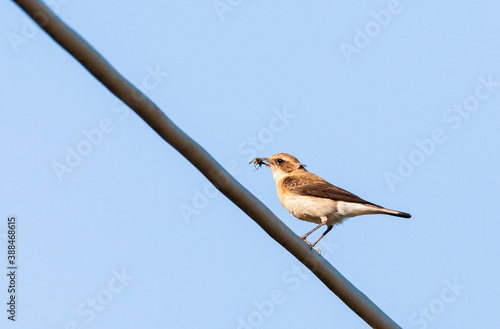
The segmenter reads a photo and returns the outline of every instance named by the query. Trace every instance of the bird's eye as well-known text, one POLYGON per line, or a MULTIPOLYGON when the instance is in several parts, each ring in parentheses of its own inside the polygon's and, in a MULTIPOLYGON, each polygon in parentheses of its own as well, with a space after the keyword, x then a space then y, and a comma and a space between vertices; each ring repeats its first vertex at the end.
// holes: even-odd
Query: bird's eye
POLYGON ((278 163, 283 163, 284 161, 284 160, 280 158, 278 159, 277 160, 278 163))

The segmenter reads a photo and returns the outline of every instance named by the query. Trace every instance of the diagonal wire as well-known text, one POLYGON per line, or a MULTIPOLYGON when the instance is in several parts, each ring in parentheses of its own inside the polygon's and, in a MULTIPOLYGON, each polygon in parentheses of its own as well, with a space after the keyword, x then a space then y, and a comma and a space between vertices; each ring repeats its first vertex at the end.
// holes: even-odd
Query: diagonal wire
POLYGON ((171 145, 189 161, 219 190, 258 224, 270 236, 280 244, 308 268, 333 292, 351 309, 373 328, 401 328, 360 291, 345 278, 328 262, 316 252, 312 250, 281 221, 259 200, 230 175, 209 153, 180 129, 149 99, 118 72, 94 49, 74 31, 59 19, 45 4, 37 0, 13 0, 22 9, 62 47, 76 59, 99 81, 133 110, 167 142, 171 145))

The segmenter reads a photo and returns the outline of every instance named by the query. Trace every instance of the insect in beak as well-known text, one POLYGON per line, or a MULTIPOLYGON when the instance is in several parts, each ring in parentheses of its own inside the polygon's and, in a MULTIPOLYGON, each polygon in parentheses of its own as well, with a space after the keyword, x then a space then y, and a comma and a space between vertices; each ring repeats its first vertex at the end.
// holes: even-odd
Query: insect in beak
POLYGON ((256 168, 256 170, 260 168, 263 165, 269 166, 270 164, 270 162, 266 159, 268 158, 256 158, 251 161, 248 163, 253 163, 256 168))

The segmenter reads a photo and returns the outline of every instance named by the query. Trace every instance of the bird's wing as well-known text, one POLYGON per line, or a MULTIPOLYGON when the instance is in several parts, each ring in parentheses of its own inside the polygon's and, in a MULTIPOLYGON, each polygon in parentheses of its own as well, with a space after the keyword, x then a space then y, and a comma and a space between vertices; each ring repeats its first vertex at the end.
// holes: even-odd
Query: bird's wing
POLYGON ((303 175, 291 175, 283 179, 283 186, 288 190, 293 193, 312 196, 316 197, 332 199, 332 200, 365 204, 380 207, 357 196, 345 190, 335 186, 329 183, 320 177, 310 173, 305 176, 301 177, 303 175))

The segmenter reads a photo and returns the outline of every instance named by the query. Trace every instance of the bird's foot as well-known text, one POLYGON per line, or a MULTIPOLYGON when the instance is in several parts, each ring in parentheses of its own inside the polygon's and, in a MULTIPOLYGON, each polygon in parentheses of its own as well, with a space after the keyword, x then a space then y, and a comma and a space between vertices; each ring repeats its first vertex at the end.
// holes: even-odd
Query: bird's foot
POLYGON ((309 246, 311 250, 315 250, 316 251, 320 254, 321 254, 321 250, 320 249, 313 246, 312 245, 310 242, 306 240, 306 237, 302 236, 299 238, 303 239, 304 242, 309 246))
POLYGON ((310 246, 312 247, 310 248, 316 251, 321 255, 321 250, 318 248, 310 246))

